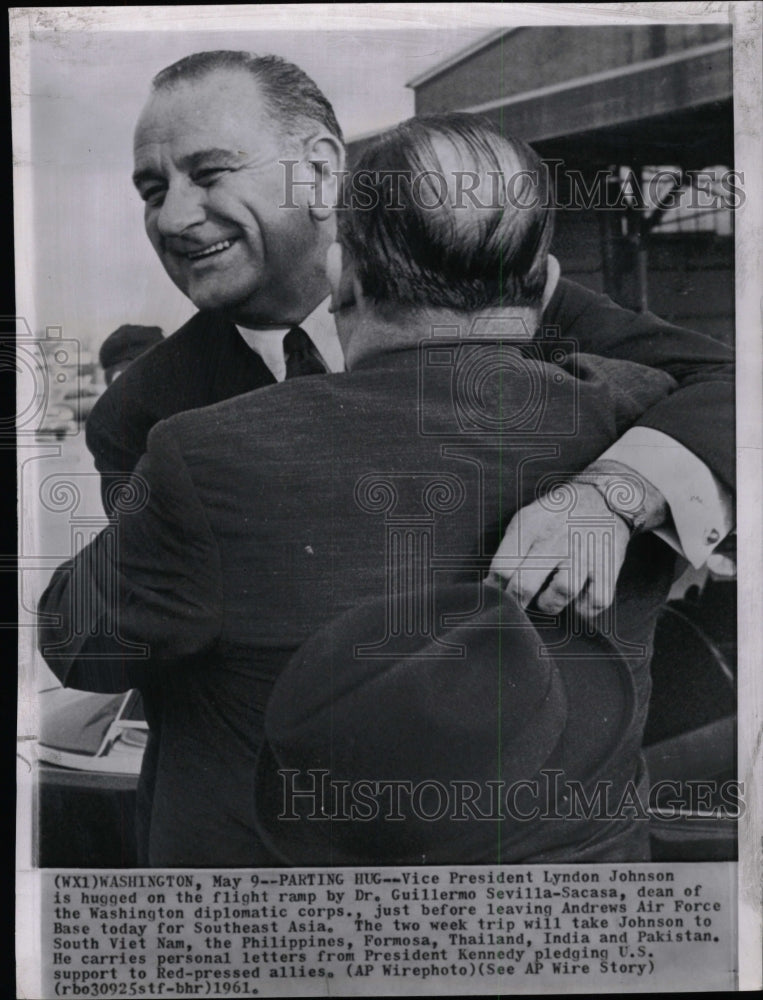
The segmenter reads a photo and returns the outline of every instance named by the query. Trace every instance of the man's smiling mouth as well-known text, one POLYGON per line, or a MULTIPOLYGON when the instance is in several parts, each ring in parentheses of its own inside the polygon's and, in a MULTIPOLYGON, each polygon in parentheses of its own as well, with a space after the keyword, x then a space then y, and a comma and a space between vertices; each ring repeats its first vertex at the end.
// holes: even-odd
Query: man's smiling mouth
POLYGON ((233 244, 231 240, 226 239, 217 242, 203 249, 186 253, 185 255, 189 260, 194 261, 217 254, 226 250, 233 244))

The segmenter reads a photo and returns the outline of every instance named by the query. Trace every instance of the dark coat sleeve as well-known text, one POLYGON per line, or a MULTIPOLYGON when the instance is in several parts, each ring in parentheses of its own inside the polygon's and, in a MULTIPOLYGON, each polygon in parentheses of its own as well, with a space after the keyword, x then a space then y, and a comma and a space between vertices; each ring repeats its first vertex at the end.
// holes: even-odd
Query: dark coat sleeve
POLYGON ((699 457, 728 489, 735 491, 735 395, 733 354, 729 348, 712 338, 672 325, 649 312, 637 313, 621 308, 605 295, 595 293, 562 278, 546 309, 538 338, 552 350, 556 331, 562 339, 575 341, 578 350, 607 357, 634 361, 669 373, 678 383, 677 391, 645 412, 635 424, 656 429, 674 438, 699 457))
POLYGON ((160 424, 150 434, 147 454, 139 462, 133 493, 133 511, 123 513, 78 554, 57 569, 40 602, 39 649, 49 666, 64 685, 95 691, 121 691, 141 684, 151 672, 178 664, 208 649, 220 633, 222 610, 222 588, 219 553, 187 467, 168 424, 160 424))

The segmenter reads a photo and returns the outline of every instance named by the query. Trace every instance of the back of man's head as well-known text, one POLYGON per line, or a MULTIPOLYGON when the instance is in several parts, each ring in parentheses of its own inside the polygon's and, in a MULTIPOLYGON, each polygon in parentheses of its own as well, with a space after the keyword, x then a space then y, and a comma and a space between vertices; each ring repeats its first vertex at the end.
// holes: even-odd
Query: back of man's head
POLYGON ((312 79, 299 67, 275 55, 258 55, 246 51, 232 50, 213 50, 194 53, 181 59, 159 72, 151 82, 154 92, 165 90, 182 83, 190 83, 201 80, 218 71, 242 71, 250 74, 258 83, 272 118, 287 136, 302 136, 317 124, 343 143, 343 135, 331 104, 312 79))
POLYGON ((365 297, 381 310, 440 309, 468 312, 513 306, 539 306, 544 291, 548 252, 553 232, 549 174, 534 151, 522 141, 502 134, 488 119, 462 112, 409 119, 366 145, 346 179, 339 214, 339 239, 348 252, 365 297))

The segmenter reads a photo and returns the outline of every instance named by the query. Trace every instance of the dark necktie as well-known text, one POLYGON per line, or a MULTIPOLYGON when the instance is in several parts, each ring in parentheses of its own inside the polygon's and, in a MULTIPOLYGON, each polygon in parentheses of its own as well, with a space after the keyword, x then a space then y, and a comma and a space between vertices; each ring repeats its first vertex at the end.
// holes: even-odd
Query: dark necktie
POLYGON ((283 342, 286 361, 286 379, 307 375, 322 374, 326 372, 326 368, 320 358, 314 345, 306 333, 299 327, 293 327, 286 335, 283 342))

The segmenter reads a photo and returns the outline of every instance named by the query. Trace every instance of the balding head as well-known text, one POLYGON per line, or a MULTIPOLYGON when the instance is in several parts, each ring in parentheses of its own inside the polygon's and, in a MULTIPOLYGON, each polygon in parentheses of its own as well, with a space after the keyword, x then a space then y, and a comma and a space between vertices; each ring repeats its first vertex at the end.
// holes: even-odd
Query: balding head
POLYGON ((543 294, 553 223, 548 173, 535 153, 524 142, 502 134, 488 119, 466 114, 448 114, 411 119, 383 134, 362 152, 346 183, 339 219, 339 238, 350 257, 363 295, 385 311, 403 309, 445 309, 472 313, 483 309, 539 305, 543 294))

